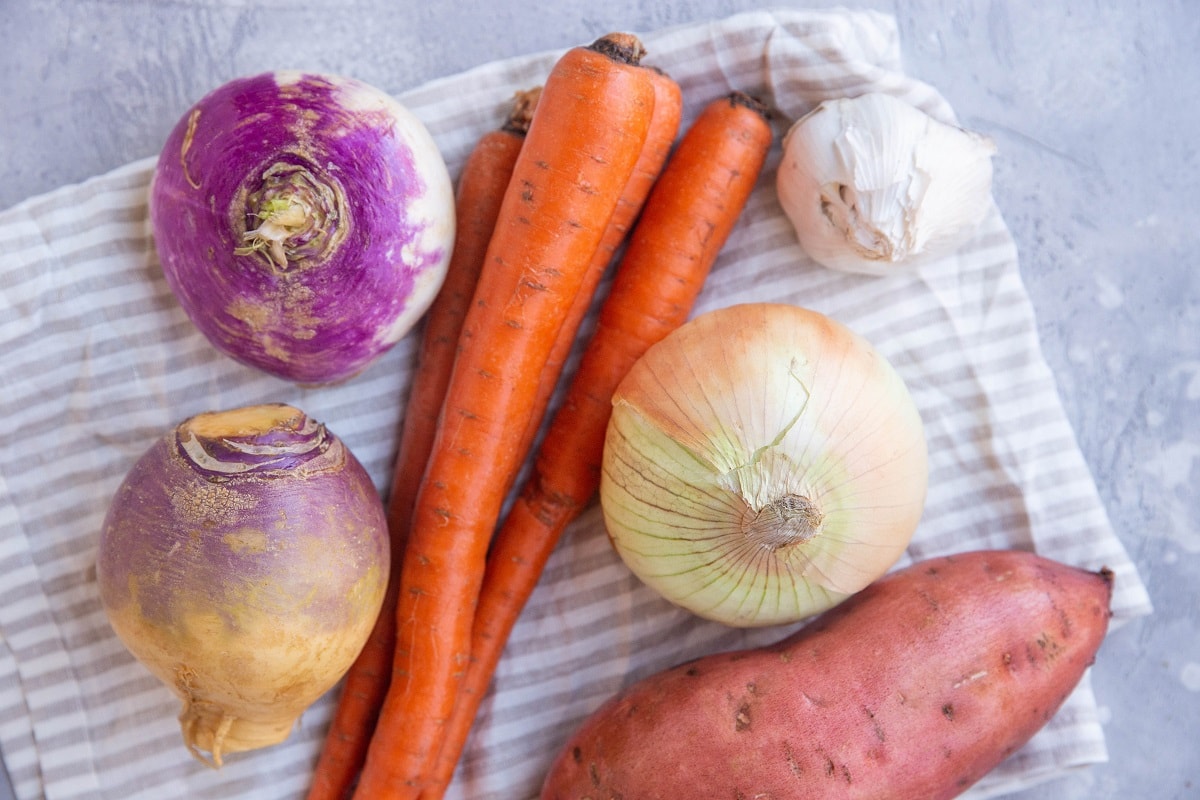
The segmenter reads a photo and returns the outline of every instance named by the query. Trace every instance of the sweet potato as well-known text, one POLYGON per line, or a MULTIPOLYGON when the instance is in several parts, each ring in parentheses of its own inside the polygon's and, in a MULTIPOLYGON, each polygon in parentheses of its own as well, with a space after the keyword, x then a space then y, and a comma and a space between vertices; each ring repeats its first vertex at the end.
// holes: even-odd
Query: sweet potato
POLYGON ((1021 551, 981 551, 923 561, 884 577, 772 647, 706 656, 646 678, 605 703, 574 733, 554 761, 544 783, 541 800, 692 800, 700 798, 945 799, 957 796, 1032 737, 1056 711, 1091 664, 1109 625, 1112 574, 1088 572, 1021 551))

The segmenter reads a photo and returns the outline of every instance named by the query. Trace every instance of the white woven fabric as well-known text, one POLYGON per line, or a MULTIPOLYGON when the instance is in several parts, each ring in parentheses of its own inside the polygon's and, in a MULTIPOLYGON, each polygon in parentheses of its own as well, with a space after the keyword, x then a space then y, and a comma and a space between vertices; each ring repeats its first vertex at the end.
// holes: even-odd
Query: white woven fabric
MULTIPOLYGON (((216 352, 185 317, 162 279, 147 222, 146 192, 153 161, 148 159, 0 212, 0 746, 20 800, 157 800, 223 798, 302 799, 336 693, 306 712, 287 743, 230 758, 219 772, 204 767, 187 755, 176 726, 177 700, 128 655, 109 628, 98 601, 94 569, 97 531, 121 477, 156 436, 191 414, 259 402, 288 401, 328 424, 357 454, 381 489, 387 485, 415 350, 410 336, 366 372, 343 386, 304 390, 245 368, 216 352)), ((1110 526, 1039 349, 1034 316, 1020 276, 1015 246, 997 210, 962 251, 917 277, 863 278, 823 271, 804 258, 772 190, 779 146, 710 279, 696 312, 750 300, 788 301, 818 309, 848 324, 875 344, 905 377, 927 425, 932 467, 929 506, 905 560, 984 547, 1029 548, 1071 564, 1114 569, 1116 622, 1150 611, 1149 596, 1110 526)), ((638 583, 613 554, 594 506, 570 528, 512 637, 451 792, 453 798, 509 800, 534 797, 553 752, 585 714, 628 682, 696 655, 778 639, 784 630, 737 631, 698 619, 667 604, 638 583)), ((953 112, 933 88, 903 74, 895 21, 876 13, 765 11, 644 35, 648 63, 665 68, 684 88, 687 123, 707 100, 735 88, 751 92, 779 108, 778 131, 825 97, 885 90, 949 121, 953 112)), ((399 98, 429 125, 455 175, 477 137, 498 123, 513 92, 542 82, 556 52, 491 64, 414 89, 399 98)), ((1107 758, 1096 702, 1087 679, 1035 740, 969 792, 972 798, 995 796, 1107 758)))

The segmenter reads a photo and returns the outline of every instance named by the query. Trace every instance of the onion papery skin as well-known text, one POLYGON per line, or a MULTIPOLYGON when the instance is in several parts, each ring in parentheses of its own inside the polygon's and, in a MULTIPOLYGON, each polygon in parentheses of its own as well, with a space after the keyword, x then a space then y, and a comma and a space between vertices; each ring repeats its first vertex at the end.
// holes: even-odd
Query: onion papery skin
POLYGON ((381 607, 389 570, 389 548, 383 504, 367 472, 340 439, 299 410, 286 405, 265 405, 195 416, 158 439, 132 467, 112 499, 99 539, 97 573, 101 602, 113 629, 129 651, 182 700, 180 723, 186 747, 201 761, 219 767, 225 754, 269 746, 285 740, 302 712, 340 680, 362 648, 381 607))
POLYGON ((360 81, 339 76, 279 71, 236 79, 216 88, 185 113, 171 132, 157 162, 150 189, 150 220, 165 279, 189 318, 217 349, 243 363, 300 385, 340 383, 358 373, 403 337, 424 314, 444 279, 453 243, 455 220, 453 187, 439 148, 421 121, 394 98, 360 81))
POLYGON ((887 360, 863 338, 824 314, 785 304, 751 303, 703 313, 649 349, 617 388, 605 443, 600 494, 605 525, 617 553, 640 579, 670 601, 701 616, 741 628, 794 622, 831 607, 883 575, 901 557, 922 515, 928 483, 928 455, 922 420, 903 380, 887 360))

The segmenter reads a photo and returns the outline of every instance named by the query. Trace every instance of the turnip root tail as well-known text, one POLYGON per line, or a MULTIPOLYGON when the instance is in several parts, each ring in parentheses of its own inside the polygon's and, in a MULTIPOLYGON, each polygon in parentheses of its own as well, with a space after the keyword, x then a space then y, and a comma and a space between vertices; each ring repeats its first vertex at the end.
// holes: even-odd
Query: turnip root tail
POLYGON ((217 709, 205 708, 208 704, 193 703, 190 698, 184 700, 184 706, 179 719, 184 742, 190 754, 199 761, 209 767, 219 769, 223 764, 223 750, 225 739, 236 718, 217 709))
POLYGON ((184 742, 190 754, 200 762, 211 768, 221 769, 225 754, 271 746, 286 740, 295 720, 275 721, 257 721, 241 718, 214 703, 185 696, 179 721, 184 742))

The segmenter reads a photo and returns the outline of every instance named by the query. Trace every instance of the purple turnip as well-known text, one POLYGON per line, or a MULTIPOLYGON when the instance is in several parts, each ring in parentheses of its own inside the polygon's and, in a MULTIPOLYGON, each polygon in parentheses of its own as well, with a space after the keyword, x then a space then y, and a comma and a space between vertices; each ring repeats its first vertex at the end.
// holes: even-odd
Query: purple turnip
POLYGON ((389 571, 389 548, 383 504, 368 474, 346 446, 325 427, 289 405, 267 405, 196 415, 158 439, 130 470, 112 500, 99 539, 97 575, 101 601, 112 627, 129 651, 182 700, 180 722, 186 747, 203 762, 220 767, 224 754, 277 744, 288 736, 298 716, 343 676, 367 639, 381 605, 389 571))
POLYGON ((299 384, 333 384, 357 374, 405 335, 427 309, 442 282, 452 247, 455 223, 453 187, 438 147, 421 121, 390 95, 354 79, 296 72, 274 72, 233 80, 213 90, 187 111, 169 135, 157 163, 150 190, 150 218, 164 277, 185 312, 215 347, 238 361, 299 384))

